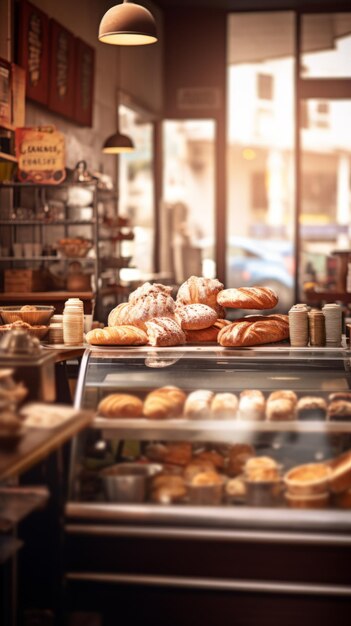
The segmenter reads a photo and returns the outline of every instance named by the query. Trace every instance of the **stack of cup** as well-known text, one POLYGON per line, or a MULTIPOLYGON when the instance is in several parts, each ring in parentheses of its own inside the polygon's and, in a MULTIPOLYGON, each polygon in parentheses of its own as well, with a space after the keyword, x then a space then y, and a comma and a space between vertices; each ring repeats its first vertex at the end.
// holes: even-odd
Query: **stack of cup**
POLYGON ((303 347, 308 345, 309 338, 308 323, 308 307, 303 304, 296 304, 290 309, 289 314, 289 328, 290 342, 291 346, 296 347, 303 347))
POLYGON ((51 344, 64 344, 63 333, 63 315, 53 315, 50 321, 48 337, 48 342, 51 344))
POLYGON ((337 347, 341 345, 342 331, 342 307, 338 304, 326 304, 322 310, 325 318, 326 338, 326 345, 332 347, 337 347))
POLYGON ((64 343, 68 345, 75 345, 83 343, 84 321, 84 309, 83 302, 78 298, 71 298, 66 301, 63 316, 63 335, 64 343))
POLYGON ((325 346, 326 341, 325 322, 325 318, 323 312, 317 309, 313 309, 308 313, 309 323, 309 329, 310 345, 313 346, 320 347, 325 346))

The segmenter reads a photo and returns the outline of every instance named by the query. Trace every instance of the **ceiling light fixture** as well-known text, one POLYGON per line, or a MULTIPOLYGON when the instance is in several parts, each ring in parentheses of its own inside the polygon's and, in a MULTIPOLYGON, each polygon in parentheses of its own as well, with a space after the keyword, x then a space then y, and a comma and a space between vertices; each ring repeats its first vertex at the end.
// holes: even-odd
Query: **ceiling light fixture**
POLYGON ((130 46, 151 44, 157 41, 157 32, 155 19, 149 10, 137 4, 124 0, 122 3, 112 7, 105 13, 100 23, 98 37, 100 41, 108 44, 130 46))
POLYGON ((134 151, 135 149, 134 143, 130 137, 124 134, 119 131, 119 112, 120 94, 117 90, 117 113, 116 128, 116 132, 107 138, 104 143, 102 147, 102 152, 106 154, 115 154, 126 153, 134 151))

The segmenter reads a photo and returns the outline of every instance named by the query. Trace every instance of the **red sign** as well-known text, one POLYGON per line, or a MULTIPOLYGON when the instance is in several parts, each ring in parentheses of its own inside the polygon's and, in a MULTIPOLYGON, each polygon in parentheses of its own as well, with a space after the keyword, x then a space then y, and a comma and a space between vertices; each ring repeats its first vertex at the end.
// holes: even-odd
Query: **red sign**
POLYGON ((16 154, 18 161, 18 169, 17 176, 20 182, 30 182, 42 184, 59 184, 64 180, 66 175, 65 166, 65 144, 64 135, 56 130, 55 127, 39 127, 37 128, 17 128, 15 133, 16 149, 16 154))
POLYGON ((75 77, 75 39, 72 33, 57 22, 53 18, 50 22, 50 74, 49 97, 49 108, 55 112, 69 118, 73 118, 74 113, 75 77))
POLYGON ((39 9, 26 0, 22 0, 20 7, 19 34, 19 55, 18 62, 26 71, 26 95, 27 97, 40 103, 46 105, 48 101, 49 39, 49 21, 48 16, 39 9))
POLYGON ((75 98, 74 117, 75 121, 82 125, 91 127, 92 123, 94 88, 95 49, 90 46, 80 39, 76 37, 76 62, 75 69, 76 73, 75 82, 75 98))

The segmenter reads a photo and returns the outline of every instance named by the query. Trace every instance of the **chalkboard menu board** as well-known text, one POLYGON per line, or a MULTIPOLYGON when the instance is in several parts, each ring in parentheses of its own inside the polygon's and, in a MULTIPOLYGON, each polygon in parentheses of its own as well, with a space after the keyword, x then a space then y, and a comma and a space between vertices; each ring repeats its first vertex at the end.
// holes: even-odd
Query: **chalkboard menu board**
POLYGON ((35 101, 45 105, 48 103, 48 81, 49 59, 49 17, 39 9, 26 0, 22 0, 19 25, 19 53, 18 62, 26 71, 26 96, 35 101))

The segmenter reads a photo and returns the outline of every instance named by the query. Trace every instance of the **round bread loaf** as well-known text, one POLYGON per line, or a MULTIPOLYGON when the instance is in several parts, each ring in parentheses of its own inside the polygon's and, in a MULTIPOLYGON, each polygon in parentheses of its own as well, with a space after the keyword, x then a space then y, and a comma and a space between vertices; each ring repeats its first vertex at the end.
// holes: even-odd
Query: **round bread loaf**
POLYGON ((214 394, 212 391, 206 390, 197 390, 191 393, 190 393, 186 400, 184 409, 184 413, 186 417, 193 419, 211 419, 210 410, 211 404, 214 394))
POLYGON ((169 317, 156 317, 145 322, 146 330, 150 345, 155 346, 161 346, 165 347, 169 346, 182 345, 186 341, 184 333, 177 321, 169 317))
POLYGON ((278 296, 270 287, 256 287, 246 288, 232 288, 223 290, 217 294, 217 301, 222 307, 241 309, 255 309, 257 310, 274 308, 278 302, 278 296))
POLYGON ((177 417, 182 414, 186 396, 182 390, 174 386, 165 386, 149 393, 144 402, 144 416, 150 419, 163 419, 177 417))
POLYGON ((207 329, 215 323, 217 319, 217 314, 215 310, 204 304, 196 303, 198 304, 180 305, 176 307, 175 315, 176 319, 184 331, 185 330, 198 330, 207 329))
POLYGON ((134 305, 141 299, 147 296, 155 296, 161 293, 166 296, 170 296, 172 292, 172 287, 166 286, 162 284, 156 283, 152 284, 148 282, 146 282, 134 291, 130 293, 129 298, 129 303, 134 305))
POLYGON ((183 283, 179 288, 177 296, 177 302, 185 305, 198 303, 205 304, 216 310, 218 304, 217 301, 217 295, 223 288, 223 284, 216 279, 205 278, 203 277, 191 276, 188 280, 183 283))
POLYGON ((132 324, 132 315, 131 317, 132 308, 130 304, 125 302, 120 304, 116 307, 112 309, 108 317, 108 326, 111 327, 119 325, 132 324))
POLYGON ((238 407, 238 399, 236 395, 228 392, 229 393, 220 393, 216 394, 212 400, 211 407, 211 411, 213 416, 217 419, 235 419, 238 407))
POLYGON ((278 398, 267 401, 267 409, 266 407, 267 419, 270 421, 290 421, 296 419, 296 404, 287 398, 278 398))
POLYGON ((122 417, 127 418, 141 417, 143 414, 143 402, 137 397, 133 395, 116 393, 117 394, 110 394, 101 400, 98 406, 98 414, 103 417, 112 418, 122 417))
POLYGON ((254 421, 260 420, 264 420, 265 416, 265 399, 261 391, 257 390, 245 390, 240 393, 239 405, 237 417, 241 420, 254 421))
POLYGON ((174 318, 175 307, 175 303, 172 297, 161 292, 156 293, 144 296, 146 297, 141 298, 133 305, 132 305, 130 313, 133 324, 145 330, 146 330, 146 322, 154 318, 174 318))

